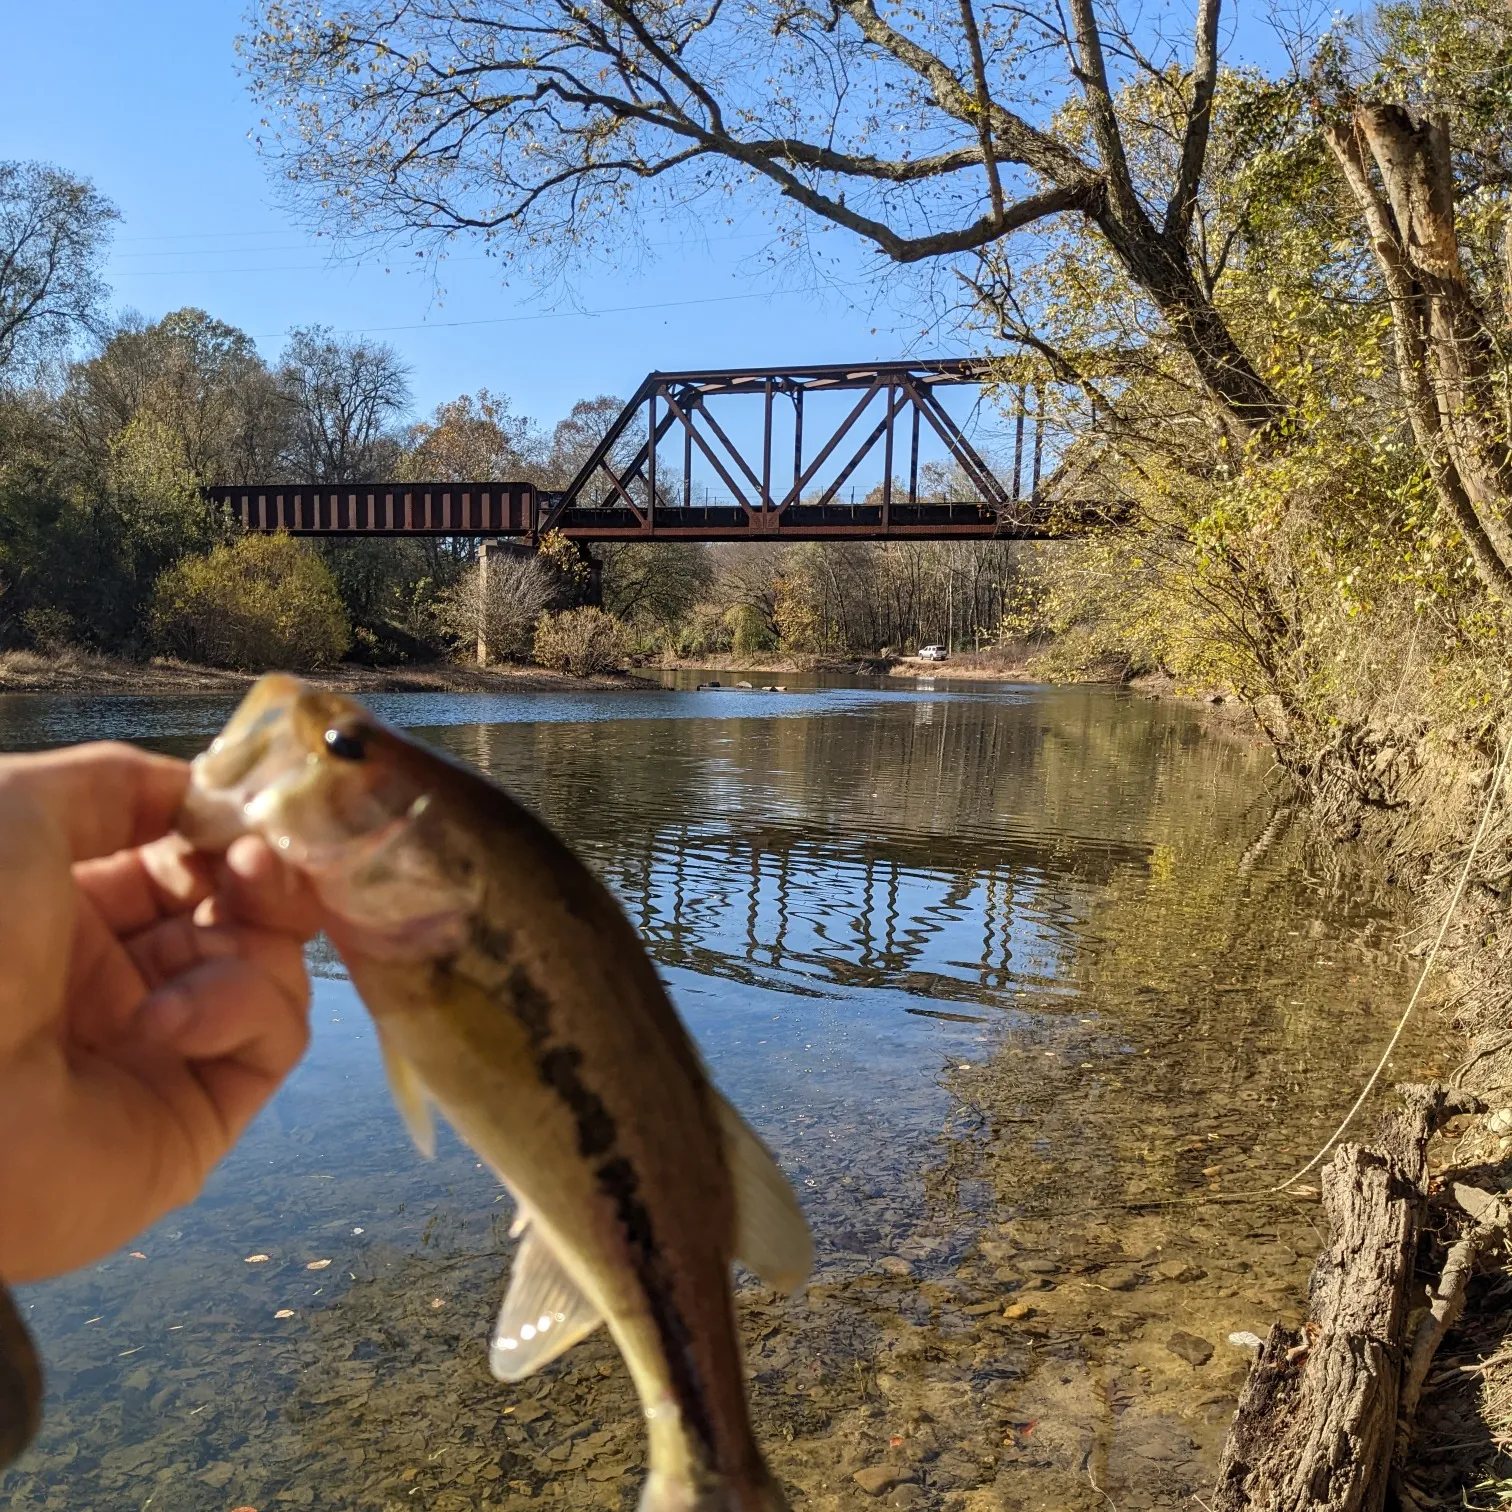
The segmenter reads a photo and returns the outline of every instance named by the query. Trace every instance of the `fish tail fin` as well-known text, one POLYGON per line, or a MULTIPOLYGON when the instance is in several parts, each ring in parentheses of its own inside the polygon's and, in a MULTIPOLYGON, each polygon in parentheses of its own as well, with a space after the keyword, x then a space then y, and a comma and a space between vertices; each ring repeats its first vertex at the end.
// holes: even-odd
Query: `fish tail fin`
POLYGON ((685 1475, 652 1469, 642 1491, 637 1512, 791 1512, 790 1506, 778 1483, 762 1466, 758 1476, 736 1480, 715 1476, 703 1476, 693 1479, 685 1475))

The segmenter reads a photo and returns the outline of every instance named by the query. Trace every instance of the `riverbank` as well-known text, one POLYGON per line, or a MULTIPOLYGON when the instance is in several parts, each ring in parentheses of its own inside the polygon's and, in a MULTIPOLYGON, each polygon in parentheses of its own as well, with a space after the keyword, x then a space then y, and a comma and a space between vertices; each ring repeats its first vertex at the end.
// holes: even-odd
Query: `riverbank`
MULTIPOLYGON (((72 650, 49 655, 26 651, 0 652, 0 693, 161 694, 196 692, 236 692, 249 686, 258 675, 161 658, 139 661, 72 650)), ((307 682, 330 691, 356 694, 399 691, 466 692, 552 691, 644 687, 644 682, 622 673, 572 677, 533 666, 505 663, 484 668, 462 663, 436 663, 377 668, 348 663, 303 675, 307 682)))
MULTIPOLYGON (((1373 865, 1411 898, 1413 919, 1399 941, 1419 983, 1394 1009, 1410 1034, 1429 1034, 1435 1047, 1429 1075, 1480 1102, 1480 1111, 1450 1118, 1427 1148, 1427 1195, 1402 1308, 1400 1353, 1404 1391, 1416 1356, 1422 1397, 1397 1426, 1392 1476, 1402 1508, 1512 1509, 1512 1310, 1506 1257, 1512 1243, 1512 997, 1512 801, 1495 728, 1432 729, 1425 720, 1388 719, 1344 726, 1294 774, 1298 787, 1293 813, 1313 829, 1318 852, 1332 875, 1373 865)), ((1402 1099, 1379 1089, 1344 1132, 1343 1142, 1372 1146, 1388 1132, 1402 1099)), ((1309 1433, 1328 1436, 1328 1413, 1347 1417, 1357 1408, 1316 1383, 1297 1400, 1309 1433)), ((1358 1237, 1359 1229, 1320 1260, 1325 1276, 1358 1237)), ((1410 1076, 1389 1058, 1382 1063, 1382 1089, 1410 1076)), ((1245 1432, 1262 1422, 1267 1440, 1278 1430, 1262 1408, 1245 1432)), ((1327 1314, 1307 1324, 1328 1336, 1338 1319, 1327 1314)), ((1351 1167, 1343 1154, 1333 1179, 1348 1188, 1351 1167)), ((1341 1109, 1354 1101, 1355 1086, 1335 1089, 1341 1109)), ((1374 1197, 1357 1213, 1378 1213, 1374 1197)), ((1391 1049, 1385 1036, 1371 1058, 1391 1049)))
MULTIPOLYGON (((913 656, 869 655, 840 656, 813 654, 770 653, 714 654, 690 658, 664 657, 650 664, 661 670, 756 674, 795 674, 823 672, 894 677, 904 679, 993 681, 1043 684, 1051 680, 1035 674, 1023 657, 990 652, 954 654, 942 663, 913 656)), ((1121 680, 1117 675, 1094 675, 1086 680, 1116 682, 1121 680)))
MULTIPOLYGON (((1387 827, 1387 850, 1420 900, 1420 921, 1410 952, 1430 960, 1439 937, 1437 968, 1427 984, 1443 1036, 1464 1047, 1450 1082, 1482 1099, 1484 1114, 1454 1120, 1430 1149, 1429 1250, 1428 1278, 1437 1277, 1451 1245, 1477 1225, 1456 1196, 1466 1186, 1501 1196, 1512 1187, 1512 850, 1512 802, 1492 734, 1482 743, 1403 728, 1371 732, 1353 762, 1380 786, 1369 794, 1379 809, 1363 821, 1366 843, 1387 827)), ((1419 1437, 1411 1468, 1413 1482, 1429 1497, 1477 1492, 1477 1505, 1512 1508, 1512 1319, 1504 1261, 1482 1266, 1466 1287, 1464 1311, 1444 1339, 1419 1410, 1419 1437)))

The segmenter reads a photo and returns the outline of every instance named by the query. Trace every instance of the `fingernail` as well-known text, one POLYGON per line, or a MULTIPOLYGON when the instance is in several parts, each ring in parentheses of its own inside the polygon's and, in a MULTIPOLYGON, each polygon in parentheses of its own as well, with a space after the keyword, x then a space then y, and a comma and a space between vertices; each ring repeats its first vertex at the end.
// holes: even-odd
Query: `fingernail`
POLYGON ((192 896, 200 884, 190 859, 195 853, 185 840, 174 834, 144 845, 139 852, 144 868, 160 888, 171 897, 187 899, 192 896))

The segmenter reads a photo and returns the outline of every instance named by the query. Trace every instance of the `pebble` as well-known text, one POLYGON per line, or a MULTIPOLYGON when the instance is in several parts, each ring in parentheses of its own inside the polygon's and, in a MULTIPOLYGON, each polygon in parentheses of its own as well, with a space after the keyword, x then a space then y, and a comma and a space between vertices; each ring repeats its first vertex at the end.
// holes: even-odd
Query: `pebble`
POLYGON ((1512 1134, 1512 1108, 1505 1107, 1496 1110, 1489 1116, 1488 1125, 1491 1132, 1496 1135, 1501 1136, 1512 1134))
POLYGON ((1201 1337, 1181 1331, 1171 1334, 1166 1346, 1169 1351, 1197 1368, 1207 1363, 1214 1353, 1214 1345, 1201 1337))
POLYGON ((1030 1260, 1021 1263, 1021 1268, 1027 1273, 1033 1275, 1052 1275, 1060 1268, 1053 1262, 1046 1260, 1030 1260))
POLYGON ((900 1256, 885 1256, 878 1263, 878 1268, 888 1275, 903 1277, 911 1276, 913 1272, 913 1265, 906 1259, 900 1256))
POLYGON ((1108 1290, 1122 1292, 1134 1290, 1140 1283, 1141 1275, 1135 1268, 1126 1266, 1114 1266, 1105 1269, 1097 1274, 1095 1283, 1108 1290))
POLYGON ((1205 1279, 1207 1272, 1201 1268, 1183 1260, 1171 1259, 1156 1266, 1156 1274, 1165 1280, 1180 1283, 1193 1282, 1205 1279))
POLYGON ((1019 1302, 1010 1305, 1004 1309, 1002 1315, 1005 1319, 1018 1320, 1030 1317, 1034 1311, 1028 1303, 1019 1302))
POLYGON ((859 1488, 869 1496, 878 1497, 896 1486, 914 1480, 913 1472, 902 1468, 885 1466, 872 1466, 855 1472, 852 1478, 859 1488))

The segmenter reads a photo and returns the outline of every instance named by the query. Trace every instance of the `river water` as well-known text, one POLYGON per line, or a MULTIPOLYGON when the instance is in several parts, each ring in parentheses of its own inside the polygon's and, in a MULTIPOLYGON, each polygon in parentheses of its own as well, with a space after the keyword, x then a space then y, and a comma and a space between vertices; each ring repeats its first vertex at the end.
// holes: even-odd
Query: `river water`
MULTIPOLYGON (((563 832, 624 902, 721 1084, 772 1146, 801 1193, 818 1241, 817 1273, 802 1297, 781 1301, 744 1276, 738 1285, 756 1427, 796 1508, 1133 1509, 1198 1505, 1249 1360, 1229 1335, 1297 1319, 1321 1233, 1316 1199, 1255 1197, 1312 1153, 1371 1067, 1408 988, 1389 887, 1359 861, 1313 854, 1277 814, 1268 754, 1232 722, 1105 688, 802 686, 784 691, 663 689, 507 696, 391 695, 371 700, 382 714, 498 778, 563 832)), ((49 1366, 47 1423, 39 1443, 0 1485, 13 1510, 476 1509, 634 1506, 644 1439, 623 1365, 601 1332, 519 1388, 488 1376, 485 1339, 507 1273, 509 1204, 470 1152, 444 1133, 433 1164, 415 1155, 388 1100, 371 1027, 336 962, 319 951, 311 1053, 197 1201, 100 1265, 21 1296, 49 1366)), ((225 717, 224 698, 0 697, 0 745, 14 750, 109 735, 189 754, 225 717)), ((1435 1070, 1420 1042, 1401 1047, 1398 1073, 1435 1070)))

